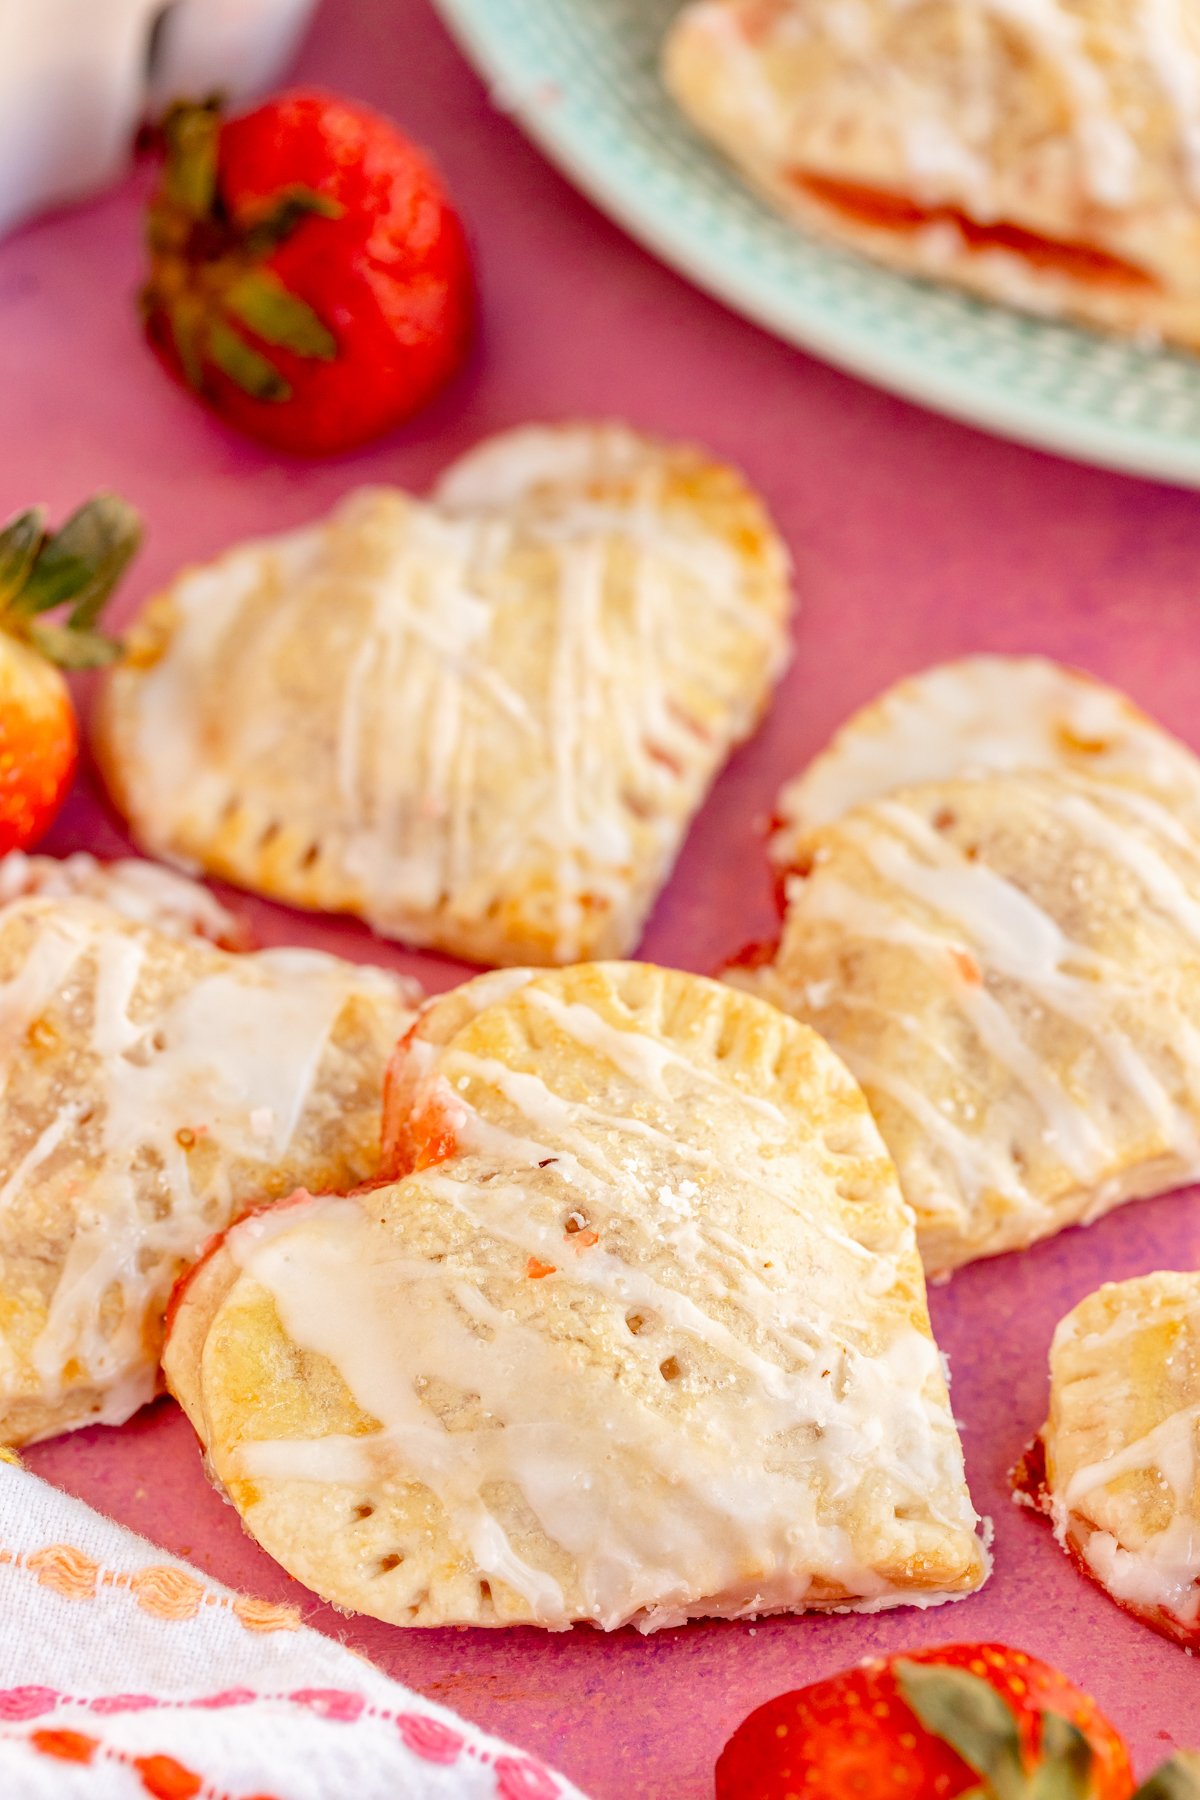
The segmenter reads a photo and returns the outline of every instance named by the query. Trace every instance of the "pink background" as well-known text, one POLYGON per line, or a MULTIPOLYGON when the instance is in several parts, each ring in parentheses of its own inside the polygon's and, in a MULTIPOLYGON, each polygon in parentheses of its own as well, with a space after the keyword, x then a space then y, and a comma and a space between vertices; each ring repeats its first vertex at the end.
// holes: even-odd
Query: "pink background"
MULTIPOLYGON (((167 384, 137 338, 140 176, 97 203, 28 229, 0 247, 0 515, 38 498, 60 513, 100 484, 119 488, 144 511, 150 536, 124 598, 130 607, 179 566, 245 535, 306 520, 364 479, 423 487, 450 457, 484 433, 520 420, 602 414, 703 442, 742 465, 766 495, 795 554, 800 602, 794 664, 764 731, 732 764, 691 838, 644 943, 647 956, 705 971, 772 922, 758 830, 780 781, 810 756, 847 711, 905 670, 972 648, 1049 651, 1120 683, 1167 724, 1200 745, 1194 646, 1200 595, 1200 505, 1196 496, 1094 472, 991 440, 872 391, 775 342, 668 274, 569 189, 489 102, 423 0, 328 0, 302 59, 301 74, 385 107, 441 160, 476 242, 484 299, 483 337, 470 371, 430 413, 373 452, 316 467, 290 464, 238 442, 167 384)), ((165 1401, 118 1433, 95 1428, 31 1452, 33 1468, 236 1586, 301 1603, 308 1617, 418 1688, 553 1759, 600 1800, 709 1795, 712 1763, 726 1734, 753 1704, 873 1652, 962 1637, 1001 1637, 1052 1659, 1089 1686, 1127 1729, 1142 1767, 1200 1732, 1200 1670, 1179 1651, 1127 1618, 1073 1572, 1040 1523, 1009 1504, 1004 1473, 1043 1418, 1047 1341, 1060 1314, 1102 1280, 1197 1261, 1200 1227, 1194 1195, 1139 1206, 1023 1255, 972 1268, 933 1296, 935 1327, 950 1358, 975 1498, 997 1524, 997 1573, 984 1593, 946 1612, 699 1626, 654 1637, 406 1632, 338 1616, 303 1592, 254 1546, 205 1482, 189 1428, 165 1401)), ((412 969, 434 988, 454 979, 454 965, 381 946, 360 929, 240 901, 268 941, 306 940, 412 969)), ((120 851, 126 844, 86 772, 51 845, 120 851)))

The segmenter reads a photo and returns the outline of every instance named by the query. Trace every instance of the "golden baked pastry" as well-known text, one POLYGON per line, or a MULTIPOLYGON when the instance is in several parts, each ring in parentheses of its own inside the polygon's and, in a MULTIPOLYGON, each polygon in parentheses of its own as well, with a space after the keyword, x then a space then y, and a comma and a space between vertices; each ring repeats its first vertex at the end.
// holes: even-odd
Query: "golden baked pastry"
POLYGON ((934 0, 915 8, 868 0, 689 0, 673 25, 663 54, 667 86, 698 128, 786 213, 808 227, 907 273, 955 283, 985 297, 1034 310, 1200 347, 1200 15, 1187 6, 1139 6, 1127 0, 1028 0, 1018 8, 971 0, 934 0))
POLYGON ((1051 1517, 1059 1542, 1120 1604, 1192 1651, 1200 1646, 1200 1274, 1161 1272, 1103 1287, 1083 1300, 1057 1327, 1050 1354, 1050 1414, 1039 1440, 1016 1474, 1018 1491, 1051 1517))
POLYGON ((728 974, 819 1030, 861 1081, 917 1218, 922 1253, 932 1273, 1027 1244, 1073 1223, 1089 1221, 1117 1205, 1200 1177, 1200 841, 1163 802, 1132 786, 1046 770, 924 784, 861 804, 808 837, 790 881, 782 940, 769 966, 728 974))
POLYGON ((381 932, 483 962, 552 963, 631 949, 695 811, 731 747, 753 729, 785 658, 788 559, 760 503, 736 474, 695 451, 661 444, 612 425, 517 430, 485 443, 447 473, 429 504, 381 487, 353 494, 325 523, 236 550, 183 578, 149 607, 129 638, 130 658, 110 676, 100 716, 98 747, 113 793, 142 844, 299 906, 358 913, 381 932))
POLYGON ((344 1189, 378 1172, 381 1079, 389 1052, 411 1017, 408 990, 390 975, 312 952, 282 949, 240 956, 138 925, 90 899, 28 898, 0 909, 0 1003, 3 1103, 0 1107, 0 1442, 23 1443, 90 1422, 120 1423, 155 1393, 163 1314, 173 1283, 208 1238, 248 1204, 289 1194, 298 1184, 344 1189))
POLYGON ((803 837, 860 803, 920 782, 1027 769, 1056 769, 1142 788, 1200 827, 1200 760, 1117 691, 1088 675, 1043 657, 981 654, 934 666, 899 682, 852 715, 838 730, 828 747, 780 791, 769 851, 777 872, 784 877, 802 852, 803 837))
POLYGON ((237 1224, 181 1287, 163 1360, 169 1384, 196 1426, 210 1468, 258 1541, 295 1576, 336 1604, 404 1625, 672 1626, 691 1617, 944 1600, 977 1588, 987 1571, 926 1305, 910 1215, 860 1091, 821 1041, 773 1009, 703 978, 636 964, 583 965, 432 1004, 404 1159, 414 1172, 348 1199, 297 1200, 237 1224))

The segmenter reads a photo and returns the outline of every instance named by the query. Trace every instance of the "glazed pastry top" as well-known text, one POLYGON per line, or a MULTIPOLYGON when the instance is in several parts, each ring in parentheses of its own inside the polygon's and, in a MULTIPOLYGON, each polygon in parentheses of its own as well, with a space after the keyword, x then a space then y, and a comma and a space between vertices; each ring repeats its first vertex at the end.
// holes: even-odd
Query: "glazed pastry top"
POLYGON ((444 1038, 413 1083, 405 1179, 357 1199, 303 1202, 238 1226, 187 1286, 167 1352, 168 1376, 205 1440, 213 1467, 259 1540, 318 1592, 399 1622, 671 1625, 691 1616, 947 1598, 978 1585, 986 1570, 927 1312, 910 1216, 860 1093, 821 1041, 772 1009, 702 979, 639 965, 590 965, 536 978, 474 1004, 433 1002, 425 1048, 444 1038), (273 1374, 298 1352, 301 1383, 285 1395, 273 1374), (345 1521, 340 1533, 317 1532, 317 1520, 345 1521))
POLYGON ((752 730, 786 655, 787 558, 760 504, 736 475, 705 458, 610 426, 519 430, 483 445, 450 471, 430 504, 384 488, 352 494, 326 523, 239 549, 180 580, 134 628, 130 665, 112 675, 103 712, 100 743, 113 788, 143 842, 300 905, 363 913, 379 930, 485 962, 554 962, 630 948, 692 815, 729 748, 752 730))

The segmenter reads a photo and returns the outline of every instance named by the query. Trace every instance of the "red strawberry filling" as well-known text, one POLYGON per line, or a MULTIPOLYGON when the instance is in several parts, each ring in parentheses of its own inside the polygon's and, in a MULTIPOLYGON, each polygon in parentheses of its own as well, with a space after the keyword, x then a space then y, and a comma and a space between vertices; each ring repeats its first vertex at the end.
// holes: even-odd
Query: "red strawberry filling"
POLYGON ((905 235, 933 225, 952 224, 972 251, 1002 250, 1021 258, 1034 268, 1088 284, 1154 287, 1159 284, 1143 269, 1096 246, 1050 238, 1003 220, 984 225, 949 205, 925 207, 904 195, 797 171, 789 177, 795 186, 827 209, 854 223, 905 235))

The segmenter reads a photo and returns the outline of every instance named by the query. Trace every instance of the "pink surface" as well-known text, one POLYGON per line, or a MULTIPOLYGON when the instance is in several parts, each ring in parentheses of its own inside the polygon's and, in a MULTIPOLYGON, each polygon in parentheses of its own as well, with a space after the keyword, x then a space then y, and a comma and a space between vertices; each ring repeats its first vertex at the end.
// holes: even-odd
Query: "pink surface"
MULTIPOLYGON (((125 599, 131 605, 178 566, 242 536, 307 519, 362 479, 423 486, 449 457, 487 431, 530 418, 606 413, 702 441, 742 464, 768 497, 795 554, 800 601, 795 662, 764 731, 730 768, 692 837, 645 941, 647 956, 705 971, 773 919, 756 831, 781 779, 802 763, 850 708, 902 672, 969 648, 1049 651, 1121 683, 1165 722, 1200 744, 1194 651, 1200 594, 1200 504, 1194 495, 1134 483, 1006 446, 877 394, 790 351, 701 297, 630 244, 552 173, 487 99, 422 0, 329 0, 303 58, 302 74, 384 106, 438 154, 477 241, 485 304, 482 346, 466 378, 410 431, 361 456, 318 467, 290 465, 235 441, 166 384, 135 332, 140 180, 90 207, 30 229, 0 247, 0 515, 38 497, 61 511, 99 484, 118 487, 145 511, 150 537, 125 599)), ((1074 1574, 1042 1524, 1009 1505, 1004 1473, 1044 1415, 1046 1346, 1058 1317, 1099 1282, 1167 1266, 1196 1266, 1200 1235, 1194 1195, 1136 1207, 1024 1255, 973 1268, 933 1296, 934 1323, 951 1360, 976 1504, 997 1520, 997 1573, 985 1593, 948 1611, 694 1627, 661 1635, 408 1633, 338 1616, 301 1591, 253 1545, 204 1481, 190 1430, 165 1401, 119 1432, 94 1429, 33 1451, 33 1468, 228 1581, 264 1595, 300 1601, 309 1617, 408 1682, 553 1759, 600 1800, 710 1795, 712 1762, 727 1731, 758 1701, 874 1652, 969 1635, 1008 1638, 1063 1665, 1121 1719, 1142 1766, 1200 1733, 1200 1669, 1122 1613, 1074 1574)), ((453 965, 380 947, 361 929, 244 902, 265 939, 312 942, 399 964, 439 988, 454 979, 453 965)), ((51 845, 118 851, 125 843, 86 776, 51 845)))

